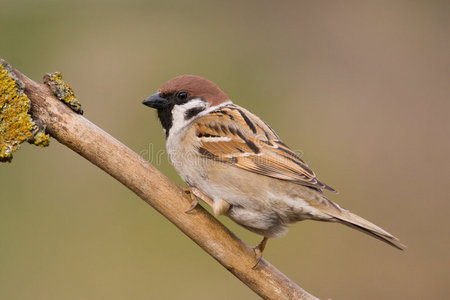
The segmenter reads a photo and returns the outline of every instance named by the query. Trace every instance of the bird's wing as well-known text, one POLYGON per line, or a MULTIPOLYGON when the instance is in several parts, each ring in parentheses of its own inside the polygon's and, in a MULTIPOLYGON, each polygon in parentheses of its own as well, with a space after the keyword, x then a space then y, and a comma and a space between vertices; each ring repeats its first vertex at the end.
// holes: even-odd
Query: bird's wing
POLYGON ((287 181, 321 190, 325 189, 334 191, 334 189, 319 181, 309 166, 278 138, 277 134, 262 120, 248 111, 231 103, 193 121, 196 137, 200 142, 199 153, 207 158, 231 164, 239 168, 259 174, 287 181))

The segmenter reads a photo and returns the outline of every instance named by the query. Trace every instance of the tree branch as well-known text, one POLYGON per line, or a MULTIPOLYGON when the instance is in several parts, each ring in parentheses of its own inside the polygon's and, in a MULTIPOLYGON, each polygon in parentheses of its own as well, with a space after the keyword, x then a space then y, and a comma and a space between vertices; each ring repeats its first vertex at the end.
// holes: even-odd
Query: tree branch
POLYGON ((31 114, 34 120, 47 125, 46 130, 54 138, 105 171, 127 187, 168 219, 203 249, 256 293, 266 299, 318 299, 305 291, 279 271, 263 258, 255 269, 251 269, 255 262, 255 255, 253 250, 247 246, 205 210, 199 206, 189 213, 184 213, 190 206, 190 200, 181 189, 151 165, 134 152, 82 116, 74 112, 55 97, 47 85, 37 83, 27 77, 17 70, 11 69, 18 79, 24 83, 24 91, 31 102, 31 114))

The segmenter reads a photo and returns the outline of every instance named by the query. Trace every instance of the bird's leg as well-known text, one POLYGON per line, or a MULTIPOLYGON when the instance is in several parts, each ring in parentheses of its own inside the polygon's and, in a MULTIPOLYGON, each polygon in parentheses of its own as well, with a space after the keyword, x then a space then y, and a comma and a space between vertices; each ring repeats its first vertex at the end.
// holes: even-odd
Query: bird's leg
POLYGON ((198 199, 196 198, 201 198, 202 200, 206 202, 210 205, 209 201, 213 202, 212 199, 211 199, 202 193, 201 191, 194 187, 187 187, 189 188, 184 188, 184 192, 190 196, 191 200, 191 207, 187 210, 184 212, 188 213, 192 211, 198 204, 198 199), (201 196, 206 196, 204 197, 201 196), (209 198, 207 199, 204 198, 209 198))
POLYGON ((221 198, 214 200, 214 202, 212 208, 215 215, 219 216, 224 214, 229 211, 230 205, 230 204, 222 199, 221 198))
POLYGON ((230 204, 225 201, 221 199, 213 200, 205 194, 200 190, 194 187, 184 188, 184 192, 190 195, 191 200, 192 200, 191 204, 192 204, 190 208, 185 212, 188 213, 194 209, 198 204, 198 202, 197 198, 199 198, 208 204, 212 208, 215 215, 221 215, 225 213, 229 210, 230 204))
POLYGON ((262 258, 262 254, 264 250, 268 240, 268 237, 264 237, 263 239, 257 246, 253 247, 254 252, 255 250, 256 261, 255 265, 251 268, 254 269, 255 269, 261 260, 262 258))

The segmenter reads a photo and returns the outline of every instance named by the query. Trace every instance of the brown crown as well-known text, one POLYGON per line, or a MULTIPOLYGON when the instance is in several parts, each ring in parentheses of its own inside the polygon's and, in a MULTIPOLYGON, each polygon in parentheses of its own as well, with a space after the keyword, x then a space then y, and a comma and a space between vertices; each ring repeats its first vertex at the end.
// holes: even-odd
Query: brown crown
POLYGON ((167 93, 175 93, 181 91, 186 91, 192 96, 196 98, 201 98, 209 102, 211 106, 215 106, 231 99, 214 83, 206 79, 199 76, 191 75, 181 75, 170 80, 163 84, 157 91, 164 94, 167 93))

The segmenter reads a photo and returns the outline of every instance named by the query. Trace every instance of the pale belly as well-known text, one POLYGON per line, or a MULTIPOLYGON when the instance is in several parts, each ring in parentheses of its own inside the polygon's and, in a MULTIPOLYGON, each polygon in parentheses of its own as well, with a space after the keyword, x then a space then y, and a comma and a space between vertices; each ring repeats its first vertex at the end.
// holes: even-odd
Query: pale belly
POLYGON ((239 224, 256 233, 270 238, 279 236, 287 232, 287 224, 306 219, 321 219, 326 216, 317 217, 318 212, 312 207, 304 199, 321 197, 320 193, 314 190, 288 182, 253 173, 227 164, 203 159, 199 160, 197 156, 184 155, 175 159, 179 163, 174 165, 178 173, 187 184, 201 190, 213 200, 222 199, 231 205, 226 215, 239 224))

